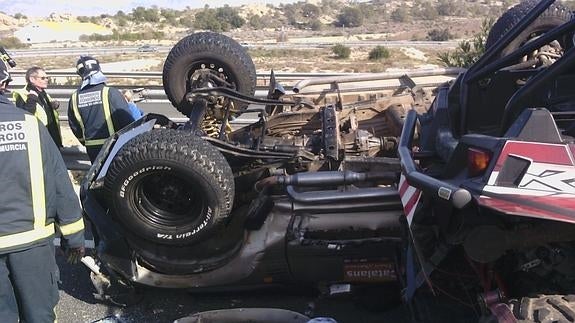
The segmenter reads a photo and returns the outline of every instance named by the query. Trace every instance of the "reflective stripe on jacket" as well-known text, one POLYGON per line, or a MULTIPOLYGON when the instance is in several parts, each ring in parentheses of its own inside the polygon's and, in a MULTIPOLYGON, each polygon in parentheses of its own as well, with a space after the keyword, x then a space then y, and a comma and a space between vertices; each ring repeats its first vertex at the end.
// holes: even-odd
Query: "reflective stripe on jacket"
MULTIPOLYGON (((79 95, 77 91, 72 94, 72 109, 74 116, 78 123, 81 129, 82 134, 82 138, 79 138, 82 143, 86 146, 95 146, 102 145, 106 141, 108 137, 115 133, 114 125, 113 123, 109 100, 109 87, 105 86, 99 91, 101 100, 95 105, 101 105, 104 115, 104 121, 107 127, 108 134, 103 138, 95 138, 90 136, 89 132, 85 131, 87 130, 79 108, 80 105, 79 100, 79 95)), ((87 93, 83 93, 80 95, 86 95, 87 93)), ((88 93, 96 93, 95 91, 88 93)))
POLYGON ((22 250, 34 245, 47 243, 54 235, 57 227, 65 239, 70 241, 70 246, 82 246, 84 225, 79 204, 72 187, 63 161, 55 145, 46 145, 47 140, 51 140, 46 128, 39 124, 39 120, 19 109, 10 109, 8 100, 0 96, 0 157, 0 162, 3 166, 0 170, 0 177, 3 181, 4 191, 0 198, 0 253, 22 250), (6 111, 7 108, 15 111, 6 111))
MULTIPOLYGON (((46 112, 44 107, 38 102, 36 105, 36 110, 34 114, 46 127, 48 124, 48 116, 46 112)), ((25 103, 28 98, 28 91, 25 87, 21 89, 13 90, 13 98, 16 103, 18 98, 19 96, 25 103)), ((53 110, 54 114, 54 121, 59 129, 59 114, 57 110, 53 110)), ((49 101, 52 102, 52 98, 46 93, 49 101)), ((53 108, 51 107, 45 107, 48 108, 53 108)))

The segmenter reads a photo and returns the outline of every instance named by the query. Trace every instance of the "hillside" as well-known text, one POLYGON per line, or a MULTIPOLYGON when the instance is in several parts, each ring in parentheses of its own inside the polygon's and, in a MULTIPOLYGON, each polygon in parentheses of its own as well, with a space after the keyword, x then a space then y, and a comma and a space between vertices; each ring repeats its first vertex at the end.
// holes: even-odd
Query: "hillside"
MULTIPOLYGON (((102 26, 115 33, 107 37, 102 37, 87 35, 83 41, 95 40, 100 41, 112 40, 116 41, 151 40, 179 40, 183 35, 200 30, 209 30, 228 33, 242 41, 254 41, 266 39, 284 41, 292 37, 322 36, 337 35, 349 37, 359 34, 371 34, 378 39, 390 39, 421 40, 429 37, 428 32, 434 29, 446 30, 445 34, 449 39, 467 38, 477 31, 481 21, 489 17, 497 17, 504 9, 519 1, 503 0, 505 1, 424 0, 408 1, 376 0, 365 2, 346 0, 310 0, 289 4, 282 4, 278 6, 257 4, 232 7, 191 9, 179 10, 154 7, 150 8, 138 7, 129 12, 118 11, 115 15, 73 16, 69 14, 52 14, 41 19, 54 22, 90 22, 102 26)), ((16 14, 17 18, 4 15, 0 16, 0 31, 13 30, 30 22, 23 14, 16 14)))
POLYGON ((17 27, 18 25, 18 19, 0 12, 0 31, 8 31, 17 27))
MULTIPOLYGON (((108 46, 138 46, 145 44, 171 46, 186 35, 197 31, 208 30, 225 33, 240 42, 256 45, 249 50, 259 71, 276 70, 298 72, 338 71, 343 72, 380 72, 390 68, 417 68, 440 63, 436 55, 445 48, 414 48, 410 46, 389 49, 390 57, 382 60, 368 60, 369 49, 351 46, 350 58, 339 59, 333 55, 331 48, 313 49, 262 49, 257 44, 283 42, 297 43, 318 42, 345 44, 355 41, 386 40, 428 40, 437 41, 470 39, 480 32, 482 23, 489 18, 495 19, 510 6, 518 2, 509 0, 498 1, 480 0, 473 1, 453 0, 421 0, 407 1, 375 0, 368 2, 336 0, 316 0, 276 6, 270 5, 247 5, 236 7, 209 8, 178 10, 162 8, 135 8, 129 13, 119 12, 114 15, 78 16, 53 14, 44 19, 54 22, 89 22, 114 31, 109 35, 83 35, 80 42, 55 42, 31 44, 32 48, 47 47, 79 47, 88 48, 108 46)), ((148 69, 161 71, 165 53, 125 53, 100 57, 105 62, 151 59, 148 69)), ((75 57, 64 57, 56 60, 32 58, 21 58, 22 65, 40 64, 51 69, 70 67, 75 57)), ((18 19, 19 25, 24 19, 18 19)))

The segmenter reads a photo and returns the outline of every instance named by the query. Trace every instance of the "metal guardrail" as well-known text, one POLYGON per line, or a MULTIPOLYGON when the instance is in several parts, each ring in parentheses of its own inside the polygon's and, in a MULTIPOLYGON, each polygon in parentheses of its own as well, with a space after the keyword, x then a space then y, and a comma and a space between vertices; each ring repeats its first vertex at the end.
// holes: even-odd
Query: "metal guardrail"
MULTIPOLYGON (((304 79, 322 77, 342 77, 352 75, 349 73, 276 73, 275 76, 277 81, 284 85, 286 90, 291 91, 291 84, 297 81, 304 79)), ((106 76, 109 80, 118 79, 131 79, 159 81, 161 84, 162 76, 162 72, 105 72, 106 76)), ((52 84, 49 89, 49 93, 53 98, 61 100, 67 100, 76 89, 78 85, 64 85, 52 84)), ((168 103, 163 87, 160 85, 143 85, 146 89, 146 97, 153 102, 163 102, 168 103)), ((267 86, 269 86, 270 73, 256 73, 257 82, 255 97, 265 97, 267 94, 267 86)), ((54 79, 61 78, 76 79, 80 84, 80 80, 77 74, 71 71, 67 71, 49 70, 49 76, 54 79)), ((11 74, 15 81, 11 83, 11 88, 17 88, 24 85, 25 70, 11 70, 11 74)), ((112 81, 109 83, 118 88, 127 88, 142 87, 142 85, 134 86, 136 85, 118 84, 112 81)))
POLYGON ((71 146, 69 147, 64 147, 60 149, 63 158, 65 163, 68 170, 79 171, 87 171, 91 167, 91 163, 87 154, 85 147, 81 146, 71 146))
MULTIPOLYGON (((437 68, 431 69, 377 73, 276 73, 274 78, 290 93, 298 93, 304 86, 313 85, 322 85, 331 86, 336 83, 341 84, 355 82, 397 79, 404 75, 415 77, 448 76, 454 77, 463 72, 462 68, 437 68)), ((162 72, 106 72, 107 79, 138 79, 157 80, 161 82, 162 72)), ((67 100, 76 89, 77 85, 55 85, 50 86, 49 93, 54 99, 67 100)), ((159 85, 145 85, 147 99, 153 102, 168 103, 163 87, 159 85)), ((268 89, 270 74, 257 73, 256 97, 266 97, 268 89)), ((14 70, 10 72, 16 80, 10 88, 16 88, 23 86, 24 70, 14 70)), ((78 78, 74 71, 49 71, 50 77, 55 77, 78 78)), ((370 85, 363 88, 359 87, 352 89, 356 91, 372 91, 380 89, 390 89, 389 85, 374 86, 370 85)), ((421 86, 438 86, 440 82, 433 82, 425 81, 416 83, 421 86)), ((141 86, 111 83, 118 88, 132 88, 141 86)), ((309 93, 313 94, 326 93, 320 91, 309 93)))
MULTIPOLYGON (((162 79, 162 72, 157 72, 133 71, 129 72, 117 71, 107 72, 106 70, 105 75, 109 78, 148 79, 162 79)), ((300 80, 302 79, 318 77, 329 77, 351 75, 351 73, 277 73, 276 71, 275 76, 278 81, 300 80)), ((78 75, 74 71, 64 70, 48 70, 49 76, 55 78, 59 77, 64 78, 78 78, 78 75)), ((256 73, 256 77, 258 81, 264 81, 269 80, 270 73, 256 73)), ((24 77, 26 71, 15 69, 10 71, 11 75, 17 77, 24 77)))

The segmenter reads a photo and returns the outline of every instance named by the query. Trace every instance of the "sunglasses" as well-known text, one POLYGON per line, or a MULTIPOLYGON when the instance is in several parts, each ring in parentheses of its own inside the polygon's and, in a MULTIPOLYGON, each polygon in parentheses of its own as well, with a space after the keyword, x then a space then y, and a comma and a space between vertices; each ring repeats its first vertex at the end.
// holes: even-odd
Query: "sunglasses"
POLYGON ((49 77, 48 76, 44 76, 40 77, 36 76, 35 78, 45 80, 49 79, 49 77))

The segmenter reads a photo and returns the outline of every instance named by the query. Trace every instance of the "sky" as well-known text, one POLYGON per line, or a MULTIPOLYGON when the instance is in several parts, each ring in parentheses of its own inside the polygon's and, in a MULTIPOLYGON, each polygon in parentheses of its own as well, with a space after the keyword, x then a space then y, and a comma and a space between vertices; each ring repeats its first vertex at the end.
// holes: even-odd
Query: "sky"
POLYGON ((21 13, 30 17, 42 17, 49 16, 51 12, 60 13, 71 13, 74 15, 82 15, 89 16, 98 15, 103 13, 110 14, 115 14, 118 10, 122 10, 127 13, 131 12, 133 8, 140 6, 147 7, 153 6, 177 9, 184 9, 187 5, 191 8, 199 8, 203 7, 207 4, 213 8, 222 6, 228 4, 231 6, 238 6, 244 4, 272 4, 277 6, 281 3, 290 3, 296 1, 290 0, 223 0, 201 1, 179 0, 101 0, 91 1, 81 0, 79 1, 69 0, 0 0, 0 11, 4 12, 10 15, 21 13))

